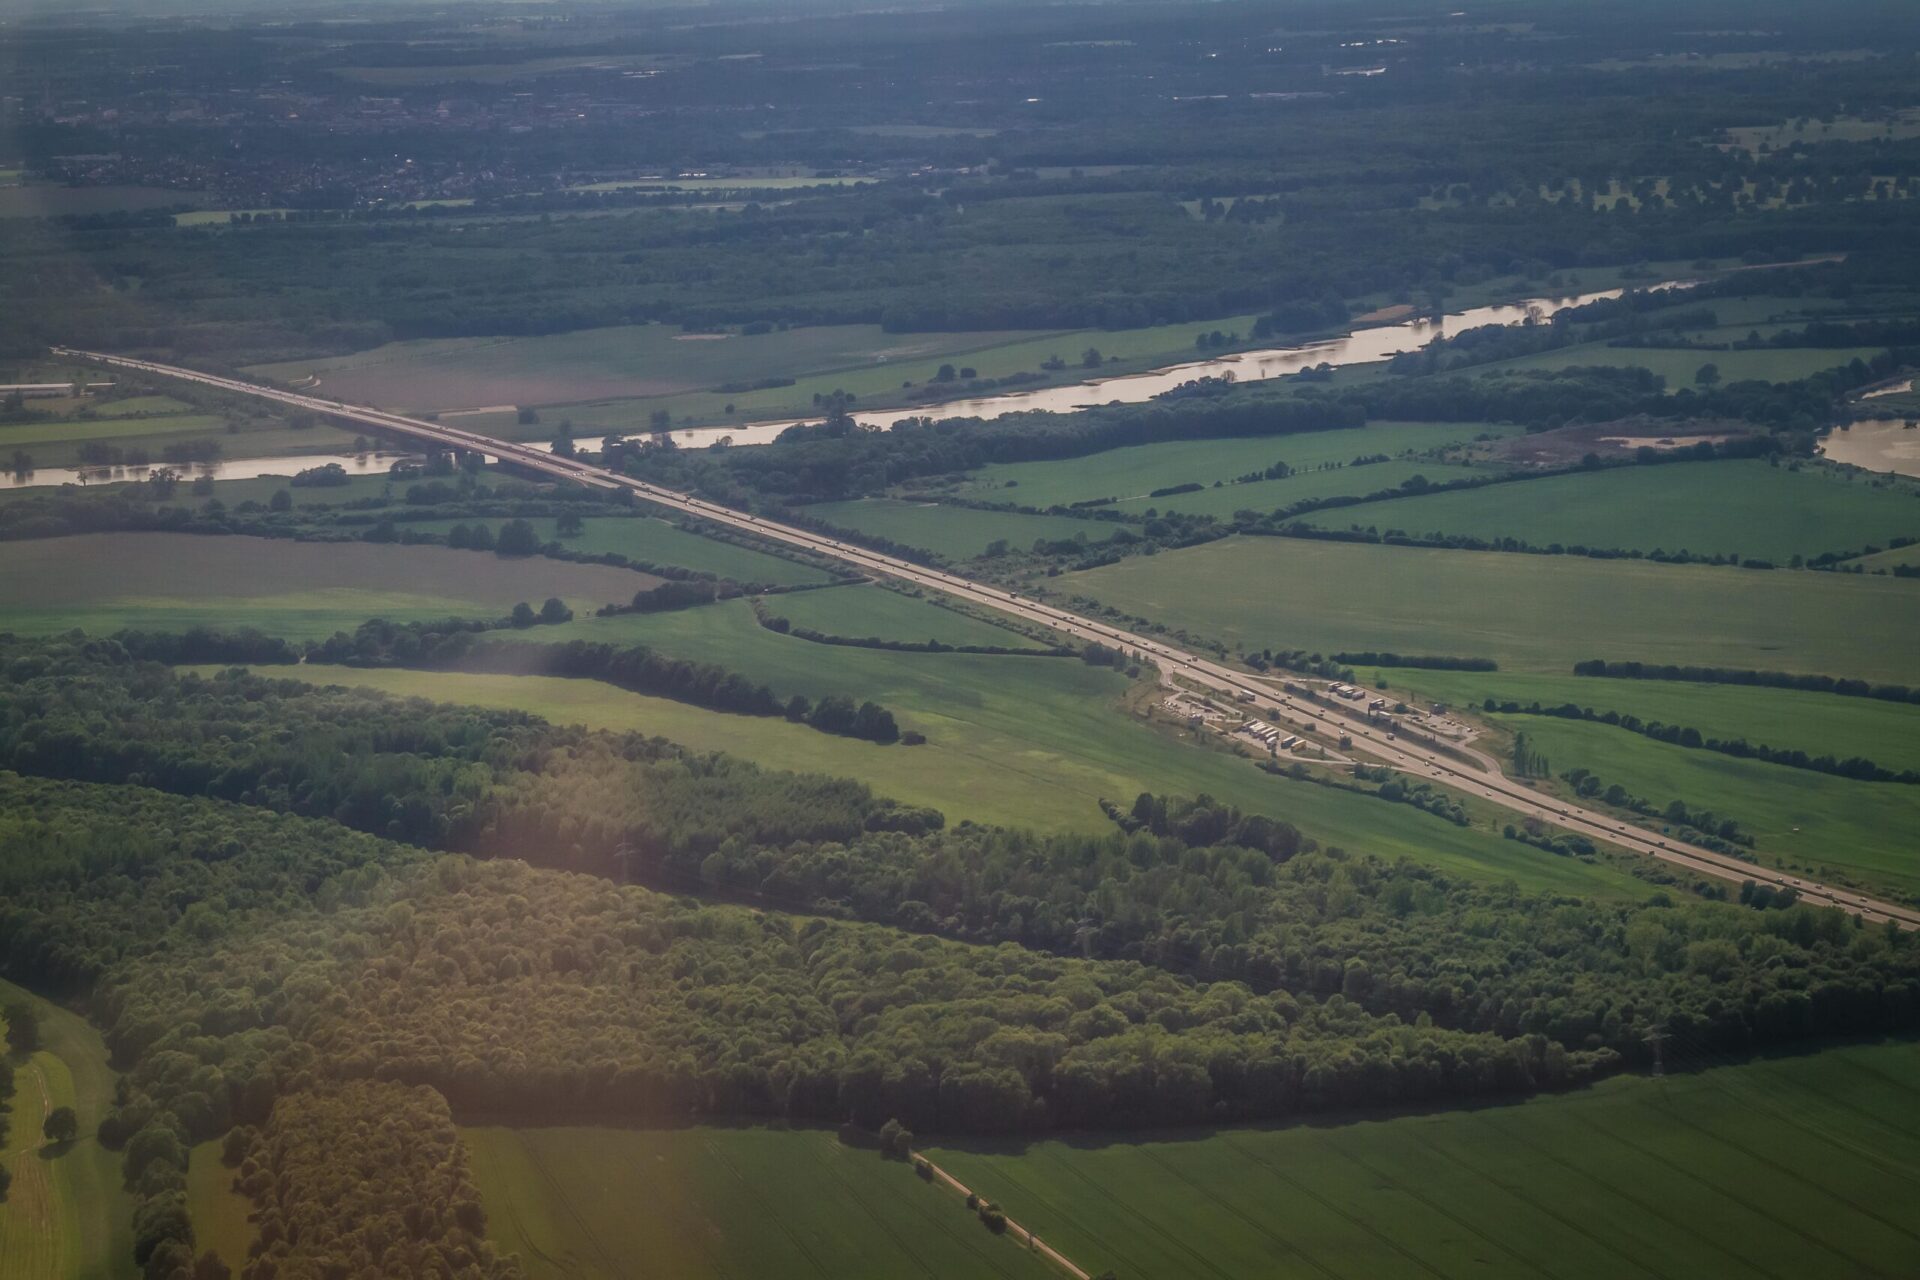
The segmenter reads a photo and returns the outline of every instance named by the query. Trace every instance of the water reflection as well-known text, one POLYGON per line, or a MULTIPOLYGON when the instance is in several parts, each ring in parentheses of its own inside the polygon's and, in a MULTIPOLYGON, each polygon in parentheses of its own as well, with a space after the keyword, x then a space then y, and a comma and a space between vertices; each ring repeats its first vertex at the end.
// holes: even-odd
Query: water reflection
POLYGON ((155 473, 167 471, 188 482, 205 474, 219 480, 253 479, 268 476, 291 477, 295 472, 336 463, 353 475, 385 474, 397 461, 421 461, 418 455, 394 452, 369 452, 357 454, 306 455, 214 460, 210 462, 182 464, 153 463, 128 466, 86 466, 74 468, 38 468, 23 472, 8 472, 0 484, 7 488, 46 487, 68 484, 95 486, 147 480, 155 473))

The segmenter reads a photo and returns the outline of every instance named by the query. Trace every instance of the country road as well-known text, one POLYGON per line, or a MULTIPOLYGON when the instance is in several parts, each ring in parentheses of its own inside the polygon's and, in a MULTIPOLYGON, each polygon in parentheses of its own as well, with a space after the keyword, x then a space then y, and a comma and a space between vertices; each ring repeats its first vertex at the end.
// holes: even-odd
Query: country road
POLYGON ((1427 778, 1525 817, 1710 876, 1796 890, 1803 900, 1837 907, 1870 922, 1892 921, 1902 928, 1920 928, 1920 909, 1878 900, 1708 850, 1597 811, 1542 795, 1498 771, 1475 768, 1449 755, 1400 738, 1350 709, 1296 700, 1257 677, 1191 651, 992 586, 753 515, 514 442, 373 409, 152 362, 57 347, 54 355, 88 360, 250 395, 422 442, 479 452, 533 471, 603 490, 628 489, 652 504, 841 561, 859 569, 925 587, 1040 624, 1068 636, 1146 654, 1168 672, 1239 702, 1245 693, 1259 706, 1334 718, 1363 753, 1408 774, 1427 778))

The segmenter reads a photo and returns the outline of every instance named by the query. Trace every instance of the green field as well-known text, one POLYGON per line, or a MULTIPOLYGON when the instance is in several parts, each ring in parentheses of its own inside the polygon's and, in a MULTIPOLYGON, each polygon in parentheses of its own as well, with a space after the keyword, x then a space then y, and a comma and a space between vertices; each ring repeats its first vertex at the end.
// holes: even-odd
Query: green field
POLYGON ((1039 508, 1101 498, 1142 498, 1152 490, 1177 484, 1227 482, 1281 460, 1298 471, 1381 453, 1395 456, 1469 442, 1481 434, 1512 435, 1519 429, 1511 426, 1374 422, 1360 428, 1309 432, 1277 437, 1189 440, 1128 447, 1065 460, 989 465, 974 473, 959 491, 966 497, 1013 502, 1039 508))
POLYGON ((1871 783, 1663 743, 1607 725, 1548 717, 1491 715, 1486 718, 1507 728, 1526 732, 1533 747, 1548 758, 1555 776, 1580 766, 1592 771, 1606 785, 1618 784, 1662 810, 1675 799, 1735 821, 1757 840, 1756 854, 1766 865, 1811 868, 1822 880, 1835 880, 1920 900, 1920 787, 1896 783, 1871 783))
MULTIPOLYGON (((604 327, 536 337, 407 340, 347 356, 264 365, 248 372, 287 382, 318 374, 323 392, 340 398, 418 410, 476 409, 502 405, 572 404, 615 397, 659 397, 711 389, 719 384, 842 370, 867 376, 860 386, 841 378, 854 393, 897 387, 904 378, 929 379, 945 357, 1028 336, 1020 331, 905 335, 887 333, 876 325, 810 326, 756 335, 684 333, 676 327, 654 324, 604 327)), ((553 410, 537 429, 518 428, 509 412, 500 425, 518 436, 546 437, 563 416, 604 430, 616 424, 573 410, 553 410)), ((617 425, 625 431, 644 431, 654 404, 626 404, 617 425)), ((463 424, 494 426, 493 418, 474 417, 463 424)), ((789 403, 795 388, 785 388, 781 403, 789 403)))
POLYGON ((1788 348, 1721 351, 1683 348, 1623 348, 1597 342, 1566 347, 1533 355, 1474 367, 1471 372, 1482 374, 1529 370, 1558 370, 1573 367, 1645 368, 1665 378, 1669 392, 1696 385, 1696 372, 1708 362, 1717 367, 1722 385, 1743 381, 1788 382, 1801 380, 1824 370, 1848 364, 1855 359, 1870 360, 1885 348, 1788 348))
POLYGON ((1492 827, 1462 829, 1407 806, 1271 777, 1240 757, 1206 749, 1149 725, 1119 704, 1130 687, 1121 676, 1071 659, 889 652, 811 643, 760 628, 743 601, 671 613, 590 618, 525 634, 534 639, 643 643, 671 655, 713 662, 769 684, 777 693, 870 698, 895 711, 903 728, 920 730, 930 739, 924 746, 875 746, 776 720, 711 713, 680 703, 617 692, 593 681, 303 666, 274 672, 314 681, 362 685, 451 702, 522 709, 558 722, 660 735, 698 750, 724 750, 770 767, 859 778, 882 795, 939 808, 951 818, 1060 831, 1110 829, 1098 808, 1100 798, 1127 800, 1144 790, 1185 795, 1205 792, 1245 808, 1288 820, 1326 844, 1393 857, 1407 856, 1477 879, 1513 878, 1531 886, 1573 892, 1638 895, 1644 886, 1610 865, 1559 858, 1501 839, 1492 827))
POLYGON ((150 417, 83 419, 65 419, 0 427, 0 448, 38 447, 52 464, 54 451, 45 446, 73 445, 87 441, 118 441, 153 436, 191 436, 224 430, 224 420, 214 415, 169 414, 150 417))
POLYGON ((531 1280, 622 1280, 628 1276, 683 1280, 751 1276, 889 1280, 906 1275, 938 1280, 1000 1277, 1044 1280, 1058 1274, 1016 1245, 987 1231, 953 1190, 923 1182, 903 1163, 841 1144, 826 1131, 704 1127, 664 1131, 587 1128, 466 1127, 461 1130, 489 1217, 489 1235, 503 1251, 518 1253, 531 1280))
POLYGON ((1692 1280, 1707 1276, 1815 1277, 1920 1274, 1920 1125, 1920 1046, 1904 1043, 1840 1048, 1652 1079, 1624 1076, 1577 1094, 1430 1114, 1273 1128, 1052 1140, 1002 1148, 931 1147, 928 1155, 1093 1273, 1109 1268, 1130 1280, 1383 1280, 1481 1277, 1692 1280))
POLYGON ((91 397, 36 400, 29 407, 56 416, 49 420, 0 426, 0 451, 24 450, 39 468, 80 466, 82 445, 97 443, 121 449, 141 448, 158 464, 167 445, 214 440, 226 457, 240 458, 344 452, 352 445, 354 434, 322 425, 296 430, 280 419, 237 416, 230 420, 221 414, 194 412, 192 407, 166 396, 139 396, 118 400, 99 400, 91 397))
POLYGON ((196 1250, 213 1250, 237 1274, 245 1262, 256 1231, 249 1219, 252 1207, 248 1199, 232 1188, 235 1171, 222 1165, 220 1141, 209 1141, 195 1145, 190 1152, 187 1183, 188 1213, 193 1224, 196 1250))
POLYGON ((131 1228, 134 1200, 122 1190, 120 1156, 103 1148, 93 1136, 113 1099, 116 1078, 100 1036, 80 1017, 9 983, 0 980, 0 1002, 26 1001, 38 1011, 43 1048, 25 1063, 16 1061, 16 1088, 4 1161, 14 1177, 5 1202, 0 1202, 0 1275, 45 1280, 91 1280, 134 1275, 131 1228), (81 1137, 64 1150, 45 1149, 40 1127, 47 1112, 58 1106, 75 1107, 81 1137))
POLYGON ((658 580, 623 568, 565 563, 541 557, 506 559, 482 553, 427 546, 313 543, 235 536, 142 533, 86 535, 9 543, 0 563, 0 606, 7 628, 25 634, 55 632, 77 627, 102 635, 126 627, 173 630, 199 625, 230 629, 248 625, 290 637, 323 637, 379 615, 398 620, 502 615, 522 600, 535 605, 556 594, 579 611, 622 600, 658 580))
POLYGON ((1575 662, 1595 657, 1824 673, 1900 683, 1920 681, 1920 653, 1885 638, 1920 633, 1920 583, 1810 572, 1772 572, 1561 556, 1462 552, 1277 538, 1234 538, 1064 576, 1055 588, 1249 649, 1367 650, 1490 657, 1515 670, 1568 674, 1575 662))
POLYGON ((768 598, 764 604, 770 613, 785 617, 796 626, 835 636, 924 642, 932 639, 947 645, 1037 649, 1044 646, 1021 633, 934 603, 939 597, 916 597, 875 585, 856 585, 816 591, 794 592, 768 598))
POLYGON ((1069 539, 1084 536, 1088 542, 1105 541, 1119 526, 1075 517, 990 511, 940 504, 911 502, 892 499, 861 499, 850 501, 815 504, 804 509, 807 515, 840 528, 850 529, 935 553, 956 561, 981 556, 994 541, 1005 540, 1013 551, 1029 548, 1039 539, 1069 539))
POLYGON ((1364 504, 1307 515, 1305 521, 1329 529, 1370 528, 1414 535, 1467 535, 1490 541, 1509 536, 1541 548, 1555 544, 1607 549, 1728 554, 1786 564, 1790 558, 1885 544, 1895 537, 1920 535, 1920 490, 1910 485, 1878 487, 1821 470, 1792 470, 1753 460, 1627 467, 1364 504))
POLYGON ((1868 573, 1887 571, 1897 567, 1909 567, 1920 566, 1920 543, 1904 547, 1886 550, 1850 561, 1849 565, 1859 565, 1868 573))
POLYGON ((1472 709, 1488 697, 1551 707, 1570 704, 1700 729, 1703 735, 1848 758, 1861 754, 1891 769, 1920 769, 1920 705, 1783 689, 1500 672, 1484 673, 1365 667, 1356 669, 1361 682, 1371 686, 1376 676, 1386 678, 1392 689, 1472 709))
MULTIPOLYGON (((1435 484, 1466 478, 1473 473, 1467 467, 1430 461, 1396 460, 1356 467, 1352 466, 1296 474, 1285 478, 1224 485, 1160 498, 1140 497, 1118 503, 1115 509, 1134 514, 1156 511, 1209 515, 1228 520, 1238 511, 1250 510, 1263 515, 1302 501, 1341 497, 1357 497, 1397 488, 1418 475, 1435 484)), ((1321 518, 1338 519, 1354 508, 1342 508, 1321 518)))
MULTIPOLYGON (((827 582, 831 574, 777 555, 694 534, 661 520, 642 517, 588 517, 582 534, 568 538, 559 537, 556 518, 534 518, 530 520, 543 542, 560 541, 567 549, 586 554, 618 553, 638 562, 674 566, 711 573, 745 584, 784 586, 827 582)), ((475 521, 438 520, 406 524, 405 528, 443 534, 455 524, 475 521)), ((486 519, 479 521, 496 530, 503 520, 486 519)))

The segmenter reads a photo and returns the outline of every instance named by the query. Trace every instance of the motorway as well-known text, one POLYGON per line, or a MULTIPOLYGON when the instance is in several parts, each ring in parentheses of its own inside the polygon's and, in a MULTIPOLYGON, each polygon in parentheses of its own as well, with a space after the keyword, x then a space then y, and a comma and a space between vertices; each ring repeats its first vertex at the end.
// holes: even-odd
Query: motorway
POLYGON ((867 572, 904 581, 1037 623, 1065 635, 1147 655, 1168 672, 1243 704, 1248 694, 1258 705, 1334 720, 1360 751, 1407 774, 1427 778, 1517 814, 1706 876, 1792 889, 1810 903, 1834 906, 1870 922, 1895 921, 1900 927, 1920 928, 1920 909, 1870 898, 1679 841, 1666 834, 1535 792, 1530 786, 1405 739, 1351 709, 1292 699, 1258 678, 1201 655, 1018 594, 753 515, 527 446, 441 424, 153 362, 57 347, 55 356, 80 358, 265 399, 424 443, 482 453, 528 470, 605 491, 625 489, 655 505, 824 556, 867 572))

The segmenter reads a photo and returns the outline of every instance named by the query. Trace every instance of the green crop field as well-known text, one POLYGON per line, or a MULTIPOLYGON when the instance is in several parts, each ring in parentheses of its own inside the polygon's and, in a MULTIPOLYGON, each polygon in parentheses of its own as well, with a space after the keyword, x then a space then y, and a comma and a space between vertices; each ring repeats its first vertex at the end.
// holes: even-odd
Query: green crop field
MULTIPOLYGON (((714 574, 745 584, 784 586, 829 582, 831 574, 785 558, 687 531, 665 521, 642 517, 589 517, 580 536, 562 539, 556 529, 556 518, 535 518, 530 520, 543 542, 559 541, 570 550, 587 554, 618 553, 638 562, 675 566, 714 574)), ((438 520, 406 524, 405 528, 442 534, 456 524, 476 521, 438 520)), ((478 520, 497 531, 502 519, 478 520)))
MULTIPOLYGON (((683 333, 676 327, 656 324, 603 327, 540 337, 429 339, 394 343, 353 355, 260 366, 248 372, 286 382, 318 374, 323 392, 340 398, 422 410, 476 409, 502 405, 567 404, 618 397, 657 397, 710 389, 720 384, 839 370, 870 371, 878 364, 881 386, 897 387, 904 378, 930 378, 941 358, 1027 336, 1021 331, 906 335, 886 333, 877 325, 810 326, 756 335, 683 333)), ((652 404, 626 405, 622 430, 645 430, 652 404)), ((572 411, 553 410, 537 430, 516 430, 517 435, 547 435, 572 411)))
POLYGON ((835 526, 885 538, 904 545, 921 548, 958 561, 982 555, 993 542, 1003 540, 1014 550, 1027 548, 1040 539, 1058 540, 1083 536, 1090 542, 1100 542, 1111 536, 1117 525, 1072 517, 977 510, 973 508, 885 499, 861 499, 852 501, 817 504, 806 508, 807 515, 835 526))
POLYGON ((943 644, 1038 649, 1044 645, 1018 632, 932 602, 940 597, 921 598, 876 586, 854 585, 823 590, 788 593, 766 599, 768 612, 785 617, 795 625, 835 636, 924 642, 933 639, 943 644))
POLYGON ((1896 567, 1911 567, 1920 566, 1920 543, 1904 547, 1885 550, 1850 561, 1848 565, 1859 565, 1867 573, 1888 571, 1896 567))
POLYGON ((1610 726, 1548 717, 1491 715, 1487 718, 1512 730, 1525 730, 1533 747, 1548 759, 1555 776, 1581 766, 1598 776, 1603 785, 1618 784, 1662 810, 1675 799, 1735 821, 1757 840, 1756 855, 1769 866, 1812 868, 1820 879, 1862 886, 1920 900, 1920 787, 1890 782, 1872 783, 1663 743, 1610 726))
MULTIPOLYGON (((1435 484, 1466 478, 1473 472, 1467 467, 1428 461, 1394 460, 1357 467, 1349 466, 1300 473, 1281 479, 1228 484, 1175 495, 1132 498, 1116 505, 1116 509, 1137 515, 1149 511, 1201 514, 1227 519, 1242 510, 1250 510, 1263 515, 1298 502, 1336 497, 1357 497, 1398 488, 1417 475, 1435 484)), ((1341 508, 1320 518, 1338 519, 1354 508, 1341 508)))
POLYGON ((1135 446, 1064 460, 990 465, 974 473, 959 491, 966 497, 1015 502, 1041 508, 1100 498, 1142 498, 1154 489, 1177 484, 1227 482, 1282 460, 1298 472, 1380 453, 1395 456, 1470 442, 1480 435, 1515 435, 1518 427, 1477 424, 1431 424, 1376 422, 1360 428, 1310 432, 1278 437, 1191 440, 1135 446))
POLYGON ((231 629, 247 625, 293 637, 322 637, 378 615, 397 620, 503 614, 520 600, 537 605, 556 594, 580 611, 631 598, 634 591, 659 581, 625 568, 567 563, 540 557, 506 559, 482 553, 425 546, 308 543, 250 537, 146 533, 86 535, 10 543, 0 562, 0 604, 8 628, 21 633, 47 633, 79 627, 101 635, 126 627, 178 630, 197 624, 231 629))
POLYGON ((1550 707, 1570 704, 1698 729, 1705 735, 1846 758, 1861 754, 1891 769, 1920 769, 1920 705, 1783 689, 1502 672, 1484 673, 1365 667, 1356 670, 1362 682, 1371 686, 1376 676, 1386 678, 1393 689, 1471 709, 1488 697, 1550 707))
POLYGON ((1864 755, 1892 769, 1920 768, 1920 707, 1902 703, 1793 690, 1718 684, 1612 679, 1523 673, 1431 671, 1408 668, 1359 667, 1359 680, 1370 685, 1378 676, 1409 697, 1440 699, 1471 710, 1488 697, 1556 707, 1567 703, 1700 729, 1704 735, 1802 749, 1812 754, 1864 755))
POLYGON ((1472 368, 1474 373, 1493 373, 1523 370, 1551 370, 1588 366, 1624 368, 1641 367, 1665 378, 1669 392, 1694 386, 1697 372, 1704 364, 1713 364, 1719 372, 1721 384, 1752 380, 1771 382, 1796 381, 1858 359, 1870 360, 1885 348, 1789 348, 1728 351, 1675 348, 1622 348, 1597 341, 1472 368))
POLYGON ((195 1145, 190 1152, 186 1190, 188 1213, 193 1225, 196 1249, 214 1251, 237 1274, 246 1261, 248 1250, 257 1232, 249 1219, 253 1206, 246 1197, 233 1189, 234 1170, 226 1167, 221 1160, 221 1141, 209 1141, 195 1145))
POLYGON ((1414 536, 1467 535, 1491 541, 1507 536, 1534 545, 1738 555, 1786 564, 1791 558, 1886 544, 1893 538, 1920 536, 1920 488, 1907 484, 1879 487, 1820 470, 1792 470, 1753 460, 1621 468, 1370 503, 1309 514, 1303 519, 1323 528, 1397 530, 1414 536))
POLYGON ((14 1176, 7 1197, 0 1205, 0 1275, 45 1280, 93 1280, 134 1275, 131 1234, 133 1199, 122 1188, 120 1156, 103 1148, 93 1135, 112 1102, 116 1079, 100 1036, 82 1018, 9 983, 0 980, 0 1002, 24 1001, 34 1007, 39 1017, 43 1049, 24 1063, 16 1061, 16 1084, 4 1162, 14 1176), (40 1128, 46 1114, 57 1106, 73 1106, 78 1116, 80 1137, 63 1150, 45 1148, 40 1128))
POLYGON ((707 1127, 661 1131, 591 1128, 466 1127, 462 1132, 489 1217, 489 1235, 502 1250, 518 1253, 531 1280, 612 1280, 633 1276, 671 1277, 675 1280, 752 1276, 890 1280, 904 1275, 939 1280, 998 1277, 1048 1280, 1049 1264, 987 1231, 953 1190, 921 1181, 904 1163, 841 1144, 826 1131, 707 1127))
POLYGON ((1920 583, 1810 572, 1772 572, 1561 556, 1463 552, 1275 538, 1233 538, 1061 577, 1054 584, 1063 597, 1077 594, 1241 647, 1367 650, 1490 657, 1515 670, 1567 673, 1576 662, 1593 657, 1825 673, 1901 683, 1920 681, 1920 654, 1885 637, 1920 634, 1920 583))
POLYGON ((145 418, 84 419, 65 419, 0 427, 0 448, 41 447, 52 445, 75 445, 88 441, 118 441, 153 436, 188 436, 224 430, 224 420, 213 415, 171 414, 145 418))
POLYGON ((1573 1095, 1430 1114, 1262 1129, 1058 1139, 999 1148, 931 1146, 929 1156, 1093 1273, 1109 1268, 1130 1280, 1385 1280, 1468 1277, 1691 1280, 1705 1276, 1908 1276, 1920 1273, 1920 1126, 1920 1045, 1898 1041, 1725 1066, 1660 1079, 1618 1078, 1573 1095))
POLYGON ((1639 895, 1645 887, 1612 865, 1559 858, 1501 839, 1491 825, 1463 829, 1404 805, 1271 777, 1245 759, 1209 749, 1150 726, 1117 705, 1129 686, 1120 675, 1072 659, 951 654, 897 653, 812 643, 759 628, 744 601, 672 613, 591 618, 521 634, 523 638, 643 643, 674 656, 710 661, 768 683, 777 692, 876 700, 930 740, 923 746, 875 746, 778 720, 711 713, 680 703, 618 692, 596 682, 546 678, 301 666, 272 672, 317 682, 361 685, 450 702, 527 710, 557 723, 658 734, 697 750, 725 750, 768 767, 858 777, 883 795, 940 809, 952 818, 1061 831, 1110 830, 1097 805, 1100 798, 1128 801, 1144 789, 1166 794, 1206 794, 1291 822, 1323 843, 1391 858, 1408 856, 1458 874, 1571 892, 1639 895))

